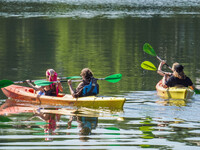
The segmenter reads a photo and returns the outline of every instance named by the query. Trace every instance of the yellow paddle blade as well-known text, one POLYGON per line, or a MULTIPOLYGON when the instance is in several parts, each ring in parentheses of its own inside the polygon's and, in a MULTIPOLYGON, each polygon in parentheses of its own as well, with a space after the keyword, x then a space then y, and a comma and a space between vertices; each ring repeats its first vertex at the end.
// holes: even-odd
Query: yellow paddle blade
POLYGON ((145 61, 143 62, 142 62, 141 66, 142 68, 147 70, 156 71, 157 69, 154 64, 149 61, 145 61))

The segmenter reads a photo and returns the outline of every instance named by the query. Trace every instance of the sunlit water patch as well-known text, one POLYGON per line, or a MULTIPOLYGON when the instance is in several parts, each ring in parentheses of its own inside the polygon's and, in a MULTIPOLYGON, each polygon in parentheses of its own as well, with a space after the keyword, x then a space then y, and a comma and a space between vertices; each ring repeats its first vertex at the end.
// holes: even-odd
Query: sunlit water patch
POLYGON ((100 17, 113 18, 118 18, 130 16, 139 17, 151 17, 157 15, 165 17, 182 14, 187 14, 191 15, 192 14, 199 15, 200 13, 199 8, 200 2, 196 0, 189 0, 191 1, 185 0, 157 0, 159 1, 151 0, 123 0, 125 1, 117 0, 110 0, 112 1, 104 0, 101 1, 85 0, 72 1, 68 0, 38 0, 40 1, 34 0, 30 1, 26 0, 4 0, 0 2, 1 7, 0 10, 0 15, 6 17, 70 17, 77 18, 75 17, 86 18, 100 17))

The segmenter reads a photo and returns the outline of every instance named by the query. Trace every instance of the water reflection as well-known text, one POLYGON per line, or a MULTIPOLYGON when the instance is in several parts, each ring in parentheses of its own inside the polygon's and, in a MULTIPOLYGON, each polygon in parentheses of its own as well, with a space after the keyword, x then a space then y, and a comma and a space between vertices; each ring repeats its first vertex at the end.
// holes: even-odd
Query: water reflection
POLYGON ((179 99, 181 100, 177 99, 179 100, 175 99, 166 99, 168 100, 164 99, 161 99, 155 102, 158 104, 160 104, 164 106, 175 106, 182 107, 188 105, 186 104, 190 102, 190 100, 183 100, 179 99))
POLYGON ((98 117, 91 117, 75 116, 70 116, 70 118, 68 122, 68 129, 69 129, 72 127, 71 123, 72 125, 72 121, 76 121, 78 122, 78 126, 80 129, 80 131, 79 131, 81 135, 91 135, 91 132, 93 128, 94 130, 97 126, 98 122, 98 117))
MULTIPOLYGON (((64 128, 66 135, 73 135, 75 132, 71 132, 75 127, 79 130, 76 134, 80 136, 80 140, 86 141, 85 140, 89 139, 85 136, 92 134, 92 130, 96 129, 98 122, 98 117, 107 117, 124 120, 118 114, 123 114, 123 110, 115 110, 117 111, 107 109, 103 109, 79 108, 62 108, 51 106, 34 105, 29 103, 16 100, 12 99, 7 99, 0 107, 0 116, 1 122, 12 122, 15 124, 16 120, 11 117, 16 114, 23 117, 19 122, 20 117, 17 119, 18 125, 12 127, 20 129, 24 128, 25 130, 29 129, 30 130, 34 130, 33 135, 38 135, 42 136, 47 141, 53 141, 56 135, 60 135, 59 130, 64 128), (69 119, 65 120, 60 126, 61 121, 61 117, 66 117, 69 119)), ((11 126, 6 126, 11 128, 11 126)))
MULTIPOLYGON (((183 112, 187 105, 183 106, 155 104, 153 106, 153 101, 146 97, 148 100, 138 101, 135 103, 129 99, 129 108, 125 105, 126 112, 120 111, 115 111, 107 109, 101 110, 102 109, 80 108, 73 108, 37 105, 31 105, 27 103, 18 102, 8 99, 1 106, 0 113, 1 117, 0 126, 1 126, 0 133, 1 145, 0 149, 7 149, 13 146, 17 149, 29 145, 33 146, 32 149, 36 149, 40 144, 41 148, 46 149, 50 146, 59 149, 71 148, 72 149, 80 149, 81 144, 87 148, 98 149, 109 149, 124 148, 128 149, 139 148, 170 149, 176 148, 175 149, 185 148, 185 144, 189 144, 188 148, 196 148, 195 146, 199 142, 198 137, 198 133, 199 125, 198 121, 188 121, 183 119, 178 113, 183 112), (174 111, 173 108, 181 108, 182 110, 176 110, 176 115, 173 116, 168 113, 174 111), (150 110, 154 111, 154 115, 151 111, 150 110), (191 138, 197 136, 195 139, 191 138), (138 108, 135 113, 136 108, 138 108)), ((139 96, 142 96, 141 91, 139 96)))

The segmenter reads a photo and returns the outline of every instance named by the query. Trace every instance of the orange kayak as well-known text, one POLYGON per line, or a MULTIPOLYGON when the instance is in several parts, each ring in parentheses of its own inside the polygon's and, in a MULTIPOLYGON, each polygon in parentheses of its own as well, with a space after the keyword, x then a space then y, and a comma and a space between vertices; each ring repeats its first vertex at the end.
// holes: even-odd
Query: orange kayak
POLYGON ((21 100, 28 101, 32 103, 42 104, 59 105, 85 107, 99 108, 103 107, 118 109, 122 109, 125 101, 126 99, 122 97, 111 97, 91 96, 76 98, 72 98, 71 95, 62 94, 62 93, 57 96, 52 96, 38 95, 36 91, 35 92, 33 88, 23 86, 15 85, 12 85, 2 88, 3 93, 9 98, 11 98, 21 100))
POLYGON ((162 80, 161 80, 157 83, 156 88, 158 97, 159 96, 165 99, 191 99, 194 93, 194 91, 187 87, 174 87, 164 88, 162 85, 162 80))

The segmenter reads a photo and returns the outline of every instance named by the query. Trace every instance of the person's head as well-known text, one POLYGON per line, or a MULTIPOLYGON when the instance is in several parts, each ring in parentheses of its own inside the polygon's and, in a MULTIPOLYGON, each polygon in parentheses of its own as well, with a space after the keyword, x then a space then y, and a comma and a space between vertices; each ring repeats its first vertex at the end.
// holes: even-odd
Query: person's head
POLYGON ((83 68, 80 75, 84 78, 82 79, 89 79, 93 77, 93 75, 92 71, 88 68, 84 68, 84 70, 83 68))
POLYGON ((181 65, 179 63, 175 62, 174 64, 173 62, 172 69, 174 71, 175 71, 175 67, 178 65, 181 65))
POLYGON ((91 128, 83 126, 80 131, 79 131, 81 135, 90 135, 91 133, 91 128))
POLYGON ((56 74, 55 70, 51 69, 47 69, 46 74, 46 78, 50 81, 56 81, 57 79, 57 72, 56 74))
POLYGON ((172 67, 173 73, 174 76, 181 79, 184 79, 185 77, 184 70, 183 72, 184 67, 178 63, 174 63, 172 67))
POLYGON ((184 67, 181 65, 176 65, 174 68, 175 71, 179 73, 183 72, 184 67))

